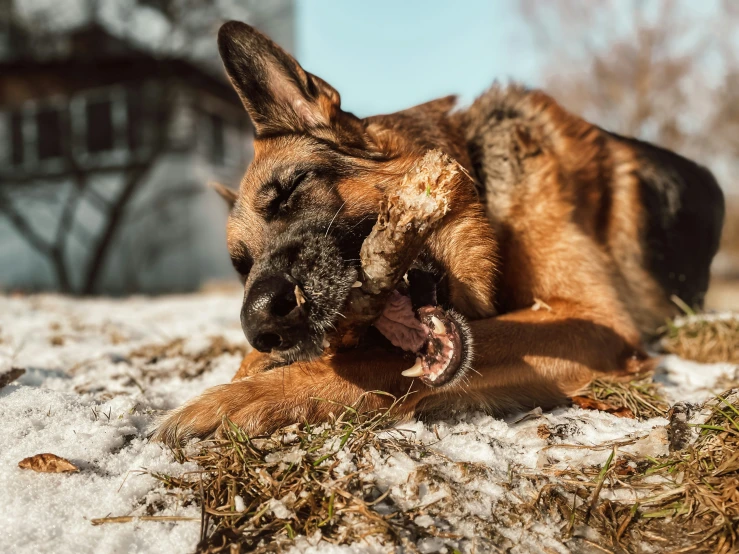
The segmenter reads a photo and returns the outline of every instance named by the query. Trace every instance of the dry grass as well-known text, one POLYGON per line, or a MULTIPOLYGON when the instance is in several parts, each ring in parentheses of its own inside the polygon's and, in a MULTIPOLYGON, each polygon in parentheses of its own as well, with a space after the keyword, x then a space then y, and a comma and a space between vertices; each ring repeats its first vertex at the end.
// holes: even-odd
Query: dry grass
POLYGON ((573 398, 573 402, 584 408, 599 409, 623 417, 637 418, 641 420, 656 417, 665 417, 669 410, 669 405, 664 399, 661 394, 659 385, 653 381, 653 375, 649 374, 640 375, 628 381, 613 380, 604 378, 593 380, 579 397, 573 398))
POLYGON ((225 354, 245 356, 248 350, 246 345, 230 343, 221 336, 214 336, 209 338, 210 343, 204 348, 193 352, 188 349, 185 339, 178 338, 165 343, 157 343, 143 346, 131 352, 129 356, 136 364, 141 366, 144 378, 160 378, 162 371, 158 365, 162 362, 175 361, 174 365, 167 363, 166 372, 178 372, 180 377, 189 379, 198 377, 210 369, 213 362, 225 354))
POLYGON ((684 451, 652 465, 646 472, 664 477, 674 485, 669 496, 652 500, 642 514, 642 518, 671 519, 678 524, 690 529, 694 538, 693 547, 716 553, 738 552, 739 548, 739 391, 726 391, 703 407, 711 413, 705 423, 693 424, 699 431, 698 439, 684 451))
MULTIPOLYGON (((223 438, 196 444, 196 450, 178 450, 174 453, 180 460, 196 462, 202 470, 179 477, 155 474, 168 488, 188 490, 202 507, 201 538, 197 552, 280 552, 289 547, 296 535, 321 538, 335 544, 347 544, 371 537, 380 544, 401 546, 408 553, 420 552, 418 542, 425 540, 441 540, 450 553, 473 552, 502 552, 516 544, 499 532, 500 528, 525 527, 537 519, 538 508, 531 503, 499 501, 496 512, 487 518, 472 515, 466 510, 470 503, 484 501, 477 487, 468 486, 473 482, 493 482, 492 469, 482 464, 455 463, 430 450, 407 433, 387 429, 391 422, 387 413, 361 417, 351 406, 339 418, 316 427, 292 425, 268 437, 249 437, 227 420, 223 438), (381 490, 372 474, 378 460, 394 456, 407 457, 419 464, 399 491, 381 490), (462 518, 472 530, 460 535, 456 525, 462 518)), ((509 489, 518 488, 522 479, 512 474, 509 489)))
POLYGON ((327 539, 337 542, 351 541, 377 530, 392 530, 392 524, 366 507, 379 497, 371 484, 365 485, 361 478, 361 468, 344 474, 338 452, 342 457, 355 456, 376 441, 375 430, 384 419, 382 415, 361 420, 347 411, 343 417, 330 424, 317 427, 290 426, 269 437, 250 438, 228 421, 223 438, 199 444, 197 453, 176 452, 181 458, 197 462, 204 471, 180 479, 158 475, 167 485, 191 490, 202 504, 202 531, 199 550, 203 552, 228 552, 241 549, 260 552, 271 551, 290 541, 297 534, 312 536, 318 529, 327 539))
POLYGON ((723 554, 739 551, 739 391, 733 389, 703 405, 704 423, 687 423, 697 431, 697 436, 683 449, 661 458, 637 457, 624 453, 618 456, 615 451, 604 467, 595 467, 558 474, 567 479, 547 492, 542 500, 557 510, 563 519, 569 522, 563 533, 577 541, 577 536, 598 537, 598 546, 608 552, 713 552, 723 554), (612 493, 627 492, 639 498, 638 503, 597 499, 604 490, 612 493))
POLYGON ((450 552, 503 552, 514 545, 505 529, 530 529, 539 522, 560 527, 557 537, 575 552, 717 552, 725 554, 739 550, 739 391, 730 392, 704 404, 702 423, 689 423, 695 432, 685 448, 662 458, 638 457, 615 449, 605 465, 536 474, 511 466, 506 488, 509 492, 486 518, 470 515, 467 506, 482 499, 479 482, 501 482, 485 464, 455 463, 403 433, 382 431, 390 422, 387 415, 360 417, 352 408, 330 423, 315 427, 294 425, 268 437, 247 437, 239 428, 229 424, 223 438, 197 444, 195 450, 176 450, 179 459, 197 462, 202 470, 182 477, 155 475, 169 487, 188 490, 202 507, 200 552, 279 552, 288 548, 296 535, 318 536, 334 544, 348 544, 371 536, 383 544, 401 546, 405 552, 418 552, 419 540, 441 540, 450 552), (406 455, 418 464, 401 491, 381 488, 371 475, 378 459, 406 455), (636 502, 615 501, 613 495, 626 491, 640 500, 636 502), (464 535, 458 530, 461 520, 471 526, 464 535), (429 517, 434 524, 423 523, 419 516, 429 517))
POLYGON ((686 447, 661 458, 639 457, 615 449, 605 465, 536 474, 510 467, 506 499, 499 500, 488 517, 471 516, 467 506, 482 499, 479 482, 501 482, 485 464, 453 463, 405 433, 382 431, 390 422, 386 414, 361 417, 350 407, 335 421, 316 427, 294 425, 267 437, 249 437, 230 423, 222 438, 175 452, 179 459, 197 462, 202 470, 179 477, 154 475, 169 487, 188 491, 202 507, 200 552, 280 552, 291 546, 294 536, 320 537, 335 544, 348 544, 371 536, 387 546, 401 546, 405 552, 418 552, 419 540, 441 540, 450 552, 503 552, 514 545, 505 529, 530 529, 538 523, 559 525, 557 537, 575 552, 736 552, 739 545, 739 391, 728 392, 705 404, 700 422, 687 424, 695 430, 686 447), (401 490, 382 489, 371 475, 377 461, 392 456, 406 456, 418 464, 401 490), (626 491, 639 498, 638 502, 615 501, 611 495, 626 491), (470 525, 465 535, 459 532, 459 521, 470 525), (432 524, 422 522, 419 516, 431 518, 432 524))
POLYGON ((722 317, 706 315, 689 315, 671 322, 665 327, 661 345, 665 351, 687 359, 703 363, 713 363, 726 362, 739 364, 739 315, 734 314, 730 317, 722 317))

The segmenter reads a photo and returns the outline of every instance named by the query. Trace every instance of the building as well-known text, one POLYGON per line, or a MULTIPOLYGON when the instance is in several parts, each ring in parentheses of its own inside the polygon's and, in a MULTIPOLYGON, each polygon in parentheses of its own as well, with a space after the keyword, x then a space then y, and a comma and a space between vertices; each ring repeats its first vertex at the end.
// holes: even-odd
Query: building
MULTIPOLYGON (((236 187, 251 156, 252 125, 220 67, 190 57, 152 51, 129 37, 118 36, 93 17, 53 37, 55 55, 29 55, 27 45, 40 39, 10 23, 0 28, 0 92, 0 290, 58 290, 87 294, 153 293, 194 290, 209 280, 234 279, 225 245, 226 204, 206 186, 211 180, 236 187)), ((284 37, 291 28, 292 2, 276 2, 284 5, 275 21, 284 37)))

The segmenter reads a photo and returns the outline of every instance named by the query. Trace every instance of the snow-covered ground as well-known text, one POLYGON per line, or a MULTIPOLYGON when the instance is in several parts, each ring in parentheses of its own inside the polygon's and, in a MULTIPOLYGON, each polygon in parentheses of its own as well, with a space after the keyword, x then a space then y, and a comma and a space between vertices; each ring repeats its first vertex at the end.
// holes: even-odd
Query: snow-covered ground
MULTIPOLYGON (((160 411, 175 407, 210 386, 230 381, 238 366, 245 343, 238 320, 240 295, 226 293, 157 298, 131 298, 123 300, 80 300, 54 296, 0 297, 0 374, 15 366, 27 370, 18 380, 0 390, 0 552, 73 553, 193 552, 199 536, 200 510, 162 487, 141 469, 177 474, 194 468, 177 464, 168 450, 146 440, 160 411), (71 460, 82 471, 70 474, 44 474, 18 468, 20 459, 47 451, 71 460), (90 520, 107 516, 154 514, 183 517, 178 522, 140 521, 93 525, 90 520)), ((475 483, 484 501, 460 507, 460 522, 466 513, 484 517, 506 494, 525 495, 532 491, 509 491, 504 487, 511 465, 534 471, 605 463, 614 442, 639 437, 622 449, 656 456, 666 452, 665 419, 657 418, 643 422, 573 407, 542 414, 515 415, 503 421, 479 413, 459 414, 449 420, 430 423, 413 422, 402 425, 448 462, 479 462, 494 469, 490 483, 475 483), (538 436, 541 424, 565 430, 561 446, 538 436)), ((700 401, 711 396, 717 377, 737 371, 730 364, 700 365, 667 356, 660 376, 670 400, 700 401)), ((374 478, 381 488, 394 488, 394 496, 400 495, 417 463, 400 455, 378 453, 374 478)), ((556 537, 555 529, 542 524, 510 531, 521 552, 569 551, 556 537)), ((329 552, 328 545, 314 544, 317 537, 297 541, 300 551, 329 552)), ((385 551, 381 544, 367 543, 330 551, 385 551)), ((434 551, 434 544, 420 545, 421 551, 434 551)))

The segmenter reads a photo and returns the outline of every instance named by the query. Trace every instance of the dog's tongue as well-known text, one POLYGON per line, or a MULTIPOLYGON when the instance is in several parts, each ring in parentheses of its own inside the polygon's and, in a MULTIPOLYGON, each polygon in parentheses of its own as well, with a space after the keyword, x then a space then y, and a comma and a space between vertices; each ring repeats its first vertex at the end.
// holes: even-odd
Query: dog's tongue
POLYGON ((374 325, 392 344, 407 351, 418 352, 424 344, 430 330, 415 317, 410 298, 401 294, 396 290, 392 294, 384 309, 383 313, 374 325))

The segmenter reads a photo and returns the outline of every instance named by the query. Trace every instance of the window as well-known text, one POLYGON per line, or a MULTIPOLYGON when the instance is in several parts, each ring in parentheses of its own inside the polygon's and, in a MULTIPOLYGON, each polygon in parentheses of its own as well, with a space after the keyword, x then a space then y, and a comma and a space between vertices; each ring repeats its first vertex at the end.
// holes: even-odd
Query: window
POLYGON ((210 129, 211 133, 210 142, 210 161, 216 165, 224 165, 225 161, 225 124, 223 119, 219 116, 214 114, 209 114, 210 124, 210 129))
POLYGON ((60 110, 52 108, 40 108, 36 114, 37 137, 38 159, 41 161, 61 157, 63 152, 63 142, 62 115, 60 110))
POLYGON ((135 93, 133 89, 129 90, 119 86, 86 90, 74 95, 70 102, 70 113, 73 127, 74 153, 79 164, 90 167, 114 166, 127 163, 130 159, 131 153, 136 150, 141 142, 141 132, 136 126, 140 117, 135 93))
POLYGON ((85 119, 86 123, 85 128, 85 142, 87 151, 91 153, 97 153, 111 151, 114 147, 115 137, 113 119, 112 101, 106 99, 100 100, 89 101, 86 106, 85 119))
MULTIPOLYGON (((0 164, 35 172, 59 172, 68 167, 64 157, 73 156, 74 162, 86 167, 115 166, 128 163, 150 140, 151 124, 146 106, 146 98, 138 88, 125 89, 117 86, 83 91, 68 98, 60 96, 30 100, 16 111, 0 113, 0 164)), ((216 154, 223 151, 223 136, 215 147, 216 154)))
POLYGON ((126 110, 127 114, 126 137, 126 142, 130 151, 135 152, 139 150, 145 143, 146 114, 145 114, 141 90, 129 89, 126 92, 126 110))
POLYGON ((10 135, 8 143, 10 147, 9 158, 10 164, 14 166, 22 165, 24 160, 23 118, 22 113, 20 112, 14 112, 10 114, 9 121, 9 126, 8 130, 10 135))

